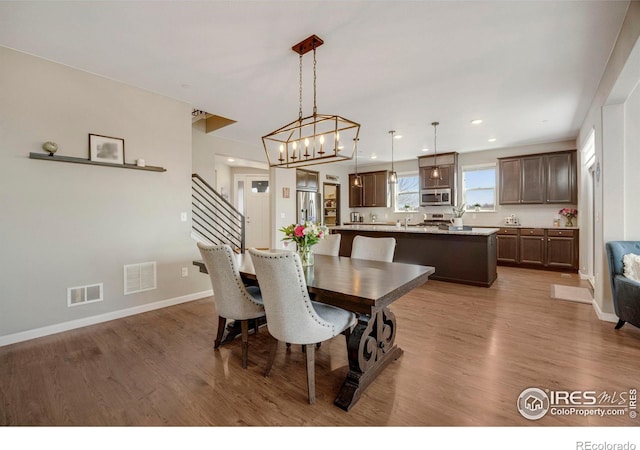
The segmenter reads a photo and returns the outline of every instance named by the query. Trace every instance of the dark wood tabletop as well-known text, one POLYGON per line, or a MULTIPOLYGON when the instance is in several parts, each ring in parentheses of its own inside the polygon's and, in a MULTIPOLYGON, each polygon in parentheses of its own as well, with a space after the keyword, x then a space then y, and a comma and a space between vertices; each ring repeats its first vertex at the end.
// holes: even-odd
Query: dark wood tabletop
MULTIPOLYGON (((308 290, 320 301, 335 305, 357 313, 370 313, 372 309, 377 309, 387 306, 400 297, 426 282, 431 274, 435 271, 434 267, 411 264, 383 262, 322 255, 314 255, 315 262, 313 266, 304 268, 308 290)), ((255 270, 249 254, 237 254, 240 274, 247 280, 256 280, 255 270)), ((202 273, 207 271, 202 261, 194 261, 202 273)))

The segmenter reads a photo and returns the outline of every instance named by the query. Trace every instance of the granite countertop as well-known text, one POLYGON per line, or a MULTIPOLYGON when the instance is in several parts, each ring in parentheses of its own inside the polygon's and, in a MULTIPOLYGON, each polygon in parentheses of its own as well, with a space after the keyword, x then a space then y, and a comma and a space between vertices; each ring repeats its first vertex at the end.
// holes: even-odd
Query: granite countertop
POLYGON ((532 228, 547 229, 558 229, 577 230, 580 228, 576 226, 572 227, 561 226, 555 227, 552 225, 507 225, 503 224, 503 225, 494 226, 482 225, 470 225, 472 226, 481 228, 485 227, 509 228, 521 229, 525 228, 528 229, 532 228))
POLYGON ((378 231, 404 233, 438 234, 465 235, 472 235, 487 236, 498 232, 500 227, 487 228, 483 227, 473 228, 470 230, 442 230, 434 226, 420 226, 398 227, 394 225, 375 225, 363 224, 361 225, 346 225, 329 227, 330 230, 338 230, 355 231, 359 230, 364 231, 378 231))

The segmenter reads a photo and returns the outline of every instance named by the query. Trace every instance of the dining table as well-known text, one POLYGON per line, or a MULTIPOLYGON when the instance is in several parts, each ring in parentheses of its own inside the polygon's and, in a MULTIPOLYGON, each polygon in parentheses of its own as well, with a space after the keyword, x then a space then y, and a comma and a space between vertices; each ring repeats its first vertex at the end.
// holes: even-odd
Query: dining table
MULTIPOLYGON (((336 306, 355 313, 357 317, 357 323, 349 335, 347 343, 348 363, 348 373, 333 404, 348 412, 356 403, 366 389, 376 378, 386 366, 400 357, 404 351, 396 345, 397 324, 395 316, 389 307, 392 303, 411 291, 425 283, 435 271, 435 267, 413 264, 377 261, 338 256, 331 256, 316 254, 314 258, 314 264, 304 268, 306 282, 308 290, 313 300, 336 306)), ((239 253, 237 257, 239 272, 245 283, 259 285, 249 253, 239 253)), ((208 273, 202 260, 192 262, 204 273, 208 273)))

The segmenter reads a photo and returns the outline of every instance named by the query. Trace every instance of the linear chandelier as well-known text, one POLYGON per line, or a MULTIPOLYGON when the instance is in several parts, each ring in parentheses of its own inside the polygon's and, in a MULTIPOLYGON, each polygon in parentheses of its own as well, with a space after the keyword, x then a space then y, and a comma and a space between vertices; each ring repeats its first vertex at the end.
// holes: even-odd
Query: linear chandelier
POLYGON ((313 35, 293 46, 292 50, 299 54, 299 114, 297 119, 262 137, 263 144, 270 167, 277 167, 290 168, 348 160, 353 158, 359 133, 360 125, 339 115, 318 114, 316 90, 317 81, 316 68, 316 49, 325 42, 317 36, 313 35), (303 117, 302 108, 302 56, 313 50, 313 110, 312 115, 303 117), (346 143, 354 143, 348 150, 346 143))

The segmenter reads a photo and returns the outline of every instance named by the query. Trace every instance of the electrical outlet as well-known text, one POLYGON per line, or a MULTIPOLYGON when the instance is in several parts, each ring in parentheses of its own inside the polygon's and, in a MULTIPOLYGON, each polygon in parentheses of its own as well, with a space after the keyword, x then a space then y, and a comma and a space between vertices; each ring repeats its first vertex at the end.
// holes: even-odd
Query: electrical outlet
POLYGON ((182 270, 182 277, 188 277, 188 267, 183 267, 182 270))
POLYGON ((180 217, 180 218, 182 222, 186 222, 188 218, 188 216, 187 212, 181 212, 180 217))

